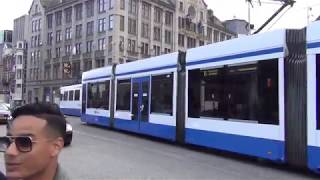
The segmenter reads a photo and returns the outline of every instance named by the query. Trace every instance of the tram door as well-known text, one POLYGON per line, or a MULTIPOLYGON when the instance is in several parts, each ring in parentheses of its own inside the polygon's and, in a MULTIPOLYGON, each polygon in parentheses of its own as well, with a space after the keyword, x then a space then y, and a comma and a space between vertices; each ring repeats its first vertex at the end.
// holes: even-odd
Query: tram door
POLYGON ((132 120, 134 120, 141 122, 148 122, 149 120, 149 88, 150 78, 148 77, 144 77, 142 78, 137 78, 132 80, 132 120))

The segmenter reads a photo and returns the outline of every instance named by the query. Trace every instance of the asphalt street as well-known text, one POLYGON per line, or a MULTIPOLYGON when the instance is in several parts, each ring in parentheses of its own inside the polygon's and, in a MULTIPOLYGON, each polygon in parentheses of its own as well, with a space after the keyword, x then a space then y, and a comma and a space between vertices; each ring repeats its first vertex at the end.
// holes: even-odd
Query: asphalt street
MULTIPOLYGON (((283 180, 295 180, 302 179, 306 180, 317 179, 320 177, 313 174, 297 170, 293 170, 285 166, 241 156, 225 153, 210 151, 200 148, 181 146, 160 140, 112 130, 94 126, 90 126, 80 123, 79 118, 73 117, 68 117, 68 121, 73 125, 74 131, 74 138, 70 147, 65 147, 59 159, 61 164, 67 171, 72 179, 77 180, 93 180, 116 179, 206 179, 219 180, 223 179, 232 180, 268 180, 272 179, 283 180)), ((0 170, 5 171, 3 156, 0 156, 0 170)), ((0 125, 0 135, 5 135, 5 125, 0 125)))

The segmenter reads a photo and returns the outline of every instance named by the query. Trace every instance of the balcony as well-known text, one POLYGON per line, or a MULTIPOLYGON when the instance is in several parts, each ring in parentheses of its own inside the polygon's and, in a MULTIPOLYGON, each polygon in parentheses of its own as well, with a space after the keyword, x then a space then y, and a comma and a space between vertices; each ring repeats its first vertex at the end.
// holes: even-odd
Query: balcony
POLYGON ((90 52, 85 52, 87 53, 83 53, 82 55, 84 59, 90 59, 92 55, 92 53, 90 52))
POLYGON ((67 55, 62 57, 62 61, 69 61, 70 57, 70 55, 67 55))
POLYGON ((137 57, 139 53, 138 52, 128 51, 127 52, 128 56, 130 56, 137 57))
POLYGON ((96 58, 100 58, 104 57, 104 50, 96 50, 94 55, 95 57, 96 58))

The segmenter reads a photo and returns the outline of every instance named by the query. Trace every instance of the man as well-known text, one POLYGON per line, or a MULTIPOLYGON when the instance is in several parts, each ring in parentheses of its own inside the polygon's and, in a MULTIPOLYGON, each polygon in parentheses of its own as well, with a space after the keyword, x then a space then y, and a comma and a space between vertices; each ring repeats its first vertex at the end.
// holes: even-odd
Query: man
POLYGON ((36 103, 34 104, 30 104, 17 108, 12 114, 13 119, 12 124, 8 130, 7 136, 3 137, 0 137, 0 150, 5 151, 5 159, 6 175, 8 179, 27 180, 67 180, 69 179, 65 173, 60 167, 58 163, 58 156, 64 145, 64 137, 66 130, 66 121, 63 115, 57 107, 52 104, 42 103, 36 103))

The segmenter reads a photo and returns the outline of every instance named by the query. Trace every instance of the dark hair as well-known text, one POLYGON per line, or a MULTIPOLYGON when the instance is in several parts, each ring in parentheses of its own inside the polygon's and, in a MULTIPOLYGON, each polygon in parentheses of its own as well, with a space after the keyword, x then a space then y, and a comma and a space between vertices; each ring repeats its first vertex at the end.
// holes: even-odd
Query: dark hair
POLYGON ((28 115, 36 117, 45 120, 47 123, 46 127, 48 128, 49 132, 50 132, 57 137, 64 137, 66 132, 66 121, 63 114, 61 112, 58 105, 50 103, 36 103, 32 104, 28 104, 20 107, 14 110, 12 114, 13 121, 18 117, 24 115, 28 115))

